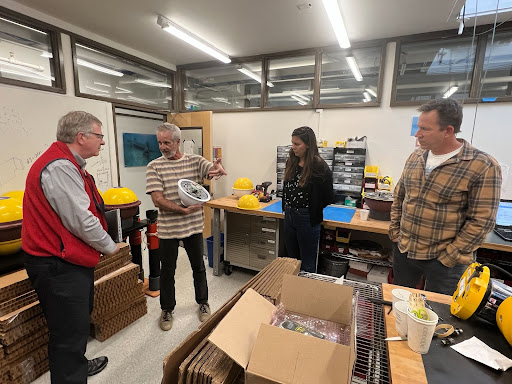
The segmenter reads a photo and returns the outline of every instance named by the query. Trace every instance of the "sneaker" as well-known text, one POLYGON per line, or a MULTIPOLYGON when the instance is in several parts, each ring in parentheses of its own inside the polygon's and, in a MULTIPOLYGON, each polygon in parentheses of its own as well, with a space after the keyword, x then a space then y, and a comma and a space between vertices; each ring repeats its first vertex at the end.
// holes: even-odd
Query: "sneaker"
POLYGON ((210 307, 208 303, 204 303, 206 304, 200 304, 199 307, 198 312, 200 321, 203 322, 207 320, 210 317, 211 313, 210 307))
POLYGON ((89 360, 88 361, 88 376, 91 376, 95 375, 100 372, 106 367, 108 362, 108 358, 106 356, 103 356, 89 360))
POLYGON ((162 310, 160 320, 160 328, 164 331, 168 331, 172 328, 173 322, 172 311, 164 310, 162 310))

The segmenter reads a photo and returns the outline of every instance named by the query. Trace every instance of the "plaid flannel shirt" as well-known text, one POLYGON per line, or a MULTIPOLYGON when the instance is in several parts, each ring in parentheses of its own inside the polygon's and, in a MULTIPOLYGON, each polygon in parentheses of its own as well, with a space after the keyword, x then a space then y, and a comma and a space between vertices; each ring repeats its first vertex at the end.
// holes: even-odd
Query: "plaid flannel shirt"
POLYGON ((469 264, 474 261, 474 252, 484 240, 486 236, 494 227, 500 198, 501 180, 501 168, 494 158, 472 146, 464 140, 458 140, 463 143, 462 150, 455 156, 447 160, 437 167, 425 179, 425 168, 428 150, 418 149, 409 156, 400 179, 395 188, 394 200, 391 211, 391 222, 389 233, 391 240, 398 240, 398 248, 403 253, 408 252, 408 258, 426 260, 436 258, 447 267, 452 267, 458 264, 469 264))

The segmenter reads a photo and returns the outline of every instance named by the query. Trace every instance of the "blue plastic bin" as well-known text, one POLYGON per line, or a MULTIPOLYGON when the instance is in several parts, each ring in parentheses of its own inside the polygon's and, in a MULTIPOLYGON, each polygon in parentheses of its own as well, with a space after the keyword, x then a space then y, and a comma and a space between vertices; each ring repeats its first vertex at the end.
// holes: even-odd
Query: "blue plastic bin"
MULTIPOLYGON (((206 239, 207 243, 207 250, 208 264, 210 268, 213 268, 213 236, 211 236, 206 239)), ((221 235, 220 244, 221 250, 220 261, 223 261, 224 259, 223 249, 224 245, 224 235, 221 231, 221 235)))

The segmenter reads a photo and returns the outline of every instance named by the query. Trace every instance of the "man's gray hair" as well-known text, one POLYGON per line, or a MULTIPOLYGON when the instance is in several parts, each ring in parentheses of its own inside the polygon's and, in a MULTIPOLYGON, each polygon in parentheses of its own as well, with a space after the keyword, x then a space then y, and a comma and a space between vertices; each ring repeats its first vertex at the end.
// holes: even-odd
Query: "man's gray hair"
POLYGON ((157 129, 157 133, 164 132, 170 132, 172 141, 176 142, 177 141, 181 139, 181 131, 179 127, 174 124, 166 123, 161 124, 157 129))
POLYGON ((57 140, 69 144, 74 142, 75 138, 79 132, 86 134, 92 132, 92 125, 95 123, 101 126, 102 125, 101 121, 92 114, 82 111, 71 111, 59 120, 56 134, 57 140))

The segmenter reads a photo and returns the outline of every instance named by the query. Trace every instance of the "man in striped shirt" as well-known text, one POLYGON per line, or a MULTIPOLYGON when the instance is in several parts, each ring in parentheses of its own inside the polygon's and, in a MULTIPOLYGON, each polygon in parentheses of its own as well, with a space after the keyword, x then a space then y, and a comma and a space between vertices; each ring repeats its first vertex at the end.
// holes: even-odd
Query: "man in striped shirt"
POLYGON ((500 198, 501 180, 501 168, 493 157, 475 148, 464 140, 456 138, 462 122, 462 106, 452 99, 433 100, 419 108, 418 130, 415 136, 421 147, 409 156, 400 179, 396 186, 394 200, 391 211, 391 223, 388 235, 394 243, 393 262, 394 284, 413 288, 418 285, 423 276, 426 290, 452 295, 467 266, 475 260, 475 251, 483 242, 486 236, 494 227, 500 198))
POLYGON ((172 328, 173 319, 172 315, 176 304, 174 279, 177 259, 179 242, 182 240, 192 268, 196 301, 199 305, 198 313, 200 321, 205 321, 210 315, 210 308, 208 302, 208 290, 203 255, 203 204, 185 207, 181 204, 178 192, 178 180, 183 179, 188 179, 201 184, 204 179, 219 178, 226 174, 219 159, 212 163, 198 155, 181 153, 179 147, 181 139, 181 130, 174 124, 165 123, 157 128, 157 138, 162 156, 150 162, 147 167, 146 178, 146 193, 151 195, 153 203, 159 209, 157 230, 160 241, 161 275, 160 303, 162 311, 160 319, 160 328, 166 332, 172 328))

